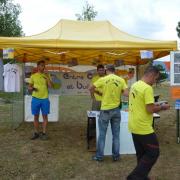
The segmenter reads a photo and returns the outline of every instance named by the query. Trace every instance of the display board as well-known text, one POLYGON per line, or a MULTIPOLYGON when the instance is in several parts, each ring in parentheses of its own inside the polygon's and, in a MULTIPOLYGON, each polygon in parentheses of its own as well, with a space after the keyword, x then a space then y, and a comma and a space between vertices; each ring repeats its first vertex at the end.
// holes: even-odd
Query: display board
POLYGON ((170 78, 171 86, 180 86, 180 51, 172 51, 170 55, 171 63, 170 68, 171 66, 170 73, 170 78))

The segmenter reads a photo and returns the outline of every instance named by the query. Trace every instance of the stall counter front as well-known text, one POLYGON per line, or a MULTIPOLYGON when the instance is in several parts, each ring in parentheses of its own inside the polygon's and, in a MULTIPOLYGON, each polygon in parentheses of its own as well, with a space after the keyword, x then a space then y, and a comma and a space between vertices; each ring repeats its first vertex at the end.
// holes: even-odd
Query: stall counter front
MULTIPOLYGON (((133 142, 131 133, 128 130, 128 112, 124 111, 121 111, 121 115, 120 130, 120 154, 136 154, 133 142)), ((105 147, 104 150, 104 155, 112 155, 112 136, 111 127, 110 123, 109 123, 106 135, 105 147)), ((88 117, 95 117, 96 119, 96 143, 99 135, 99 132, 98 121, 100 113, 99 111, 88 111, 87 113, 88 117)))
MULTIPOLYGON (((51 122, 57 122, 59 119, 59 95, 49 95, 50 105, 50 114, 48 116, 48 121, 51 122)), ((24 106, 25 112, 24 110, 25 114, 25 121, 28 122, 33 122, 34 117, 33 116, 31 112, 31 104, 32 96, 28 95, 25 95, 25 108, 24 106)), ((39 121, 41 122, 43 121, 42 116, 40 113, 39 121)))

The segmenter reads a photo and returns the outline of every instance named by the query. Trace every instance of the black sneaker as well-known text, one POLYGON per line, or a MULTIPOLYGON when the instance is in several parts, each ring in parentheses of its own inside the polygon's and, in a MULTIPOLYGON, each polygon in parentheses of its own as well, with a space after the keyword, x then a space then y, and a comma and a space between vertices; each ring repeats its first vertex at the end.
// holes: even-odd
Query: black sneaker
POLYGON ((40 138, 42 140, 47 140, 48 138, 47 134, 45 133, 41 133, 40 138))
POLYGON ((39 133, 36 132, 32 134, 34 135, 31 137, 31 140, 35 140, 35 139, 39 138, 39 133))
POLYGON ((102 162, 103 160, 103 158, 95 157, 97 156, 92 156, 92 160, 99 161, 97 162, 102 162))
POLYGON ((119 161, 119 157, 112 157, 112 159, 114 162, 119 161))

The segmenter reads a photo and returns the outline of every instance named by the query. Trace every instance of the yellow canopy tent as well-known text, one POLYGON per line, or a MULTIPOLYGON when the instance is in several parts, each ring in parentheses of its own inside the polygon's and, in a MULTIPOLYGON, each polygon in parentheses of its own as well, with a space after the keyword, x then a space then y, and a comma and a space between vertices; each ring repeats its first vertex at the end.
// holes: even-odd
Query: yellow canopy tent
POLYGON ((64 20, 60 20, 55 26, 48 30, 40 34, 24 37, 0 37, 0 48, 15 48, 15 58, 20 61, 27 62, 35 62, 43 58, 49 63, 67 64, 73 61, 76 63, 83 65, 89 65, 101 63, 105 64, 110 63, 114 63, 114 60, 123 60, 125 64, 136 65, 141 64, 145 64, 148 60, 141 60, 140 55, 140 50, 152 50, 154 54, 154 59, 159 58, 166 55, 171 51, 177 49, 177 41, 163 41, 149 40, 133 36, 121 31, 117 28, 113 26, 110 22, 106 21, 82 21, 64 20))

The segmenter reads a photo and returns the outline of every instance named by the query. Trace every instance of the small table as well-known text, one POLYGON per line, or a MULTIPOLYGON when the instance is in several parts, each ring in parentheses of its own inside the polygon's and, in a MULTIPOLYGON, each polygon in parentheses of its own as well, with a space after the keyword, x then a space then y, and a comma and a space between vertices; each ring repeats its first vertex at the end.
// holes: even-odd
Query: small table
POLYGON ((160 118, 160 115, 156 113, 153 113, 153 124, 152 125, 154 129, 155 120, 160 118))
MULTIPOLYGON (((128 130, 128 112, 124 111, 121 111, 120 131, 120 154, 135 154, 135 150, 134 145, 131 134, 128 130)), ((87 111, 88 122, 87 123, 87 149, 91 148, 90 147, 90 142, 92 139, 93 138, 94 140, 94 134, 95 136, 95 140, 97 140, 99 133, 98 121, 100 113, 99 111, 87 111), (96 130, 95 134, 93 133, 92 132, 92 123, 93 125, 95 120, 95 130, 96 130)), ((112 135, 110 122, 107 129, 106 137, 106 141, 104 149, 104 155, 111 155, 112 153, 112 135)), ((95 146, 96 148, 96 144, 94 144, 95 146)), ((94 128, 93 129, 94 131, 94 128)), ((97 144, 97 141, 96 142, 97 144)))
MULTIPOLYGON (((87 111, 87 149, 90 149, 90 142, 93 138, 95 141, 97 137, 95 136, 97 136, 96 133, 98 130, 96 129, 97 113, 99 116, 99 112, 95 111, 87 111)), ((153 113, 153 123, 152 125, 154 129, 155 120, 160 118, 160 115, 156 113, 153 113)), ((128 113, 122 111, 121 113, 122 115, 122 113, 127 115, 128 113)), ((128 124, 126 123, 122 124, 124 125, 128 124)), ((127 119, 127 117, 123 118, 126 119, 127 119)), ((122 130, 125 131, 125 129, 122 130)), ((98 123, 97 126, 98 128, 98 123)))
POLYGON ((90 149, 90 141, 92 140, 96 140, 96 111, 87 111, 87 149, 90 149))

